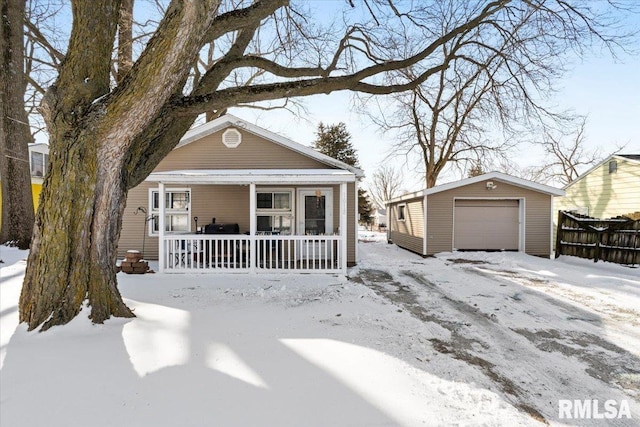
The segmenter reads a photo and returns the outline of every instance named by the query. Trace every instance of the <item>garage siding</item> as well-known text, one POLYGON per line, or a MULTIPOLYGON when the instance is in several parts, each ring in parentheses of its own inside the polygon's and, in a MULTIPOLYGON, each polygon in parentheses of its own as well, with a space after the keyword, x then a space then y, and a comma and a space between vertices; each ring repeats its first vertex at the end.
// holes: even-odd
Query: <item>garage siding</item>
POLYGON ((498 187, 492 190, 487 190, 485 181, 480 182, 428 195, 427 204, 427 254, 451 251, 453 242, 453 218, 454 198, 524 198, 526 227, 525 232, 525 252, 533 255, 550 256, 550 246, 551 196, 546 194, 494 180, 498 187))
POLYGON ((423 255, 424 218, 423 197, 418 198, 397 204, 391 205, 388 213, 390 229, 390 237, 393 242, 399 246, 423 255), (406 203, 405 214, 405 221, 400 221, 397 217, 397 205, 406 203))

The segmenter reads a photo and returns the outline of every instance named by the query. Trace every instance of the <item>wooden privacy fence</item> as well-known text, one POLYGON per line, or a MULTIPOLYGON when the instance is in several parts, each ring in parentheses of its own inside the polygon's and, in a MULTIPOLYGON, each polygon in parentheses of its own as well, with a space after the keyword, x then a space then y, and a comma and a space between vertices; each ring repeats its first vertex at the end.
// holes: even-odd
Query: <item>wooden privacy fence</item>
POLYGON ((559 211, 556 242, 556 258, 560 255, 567 255, 590 259, 596 262, 600 260, 622 264, 640 264, 640 220, 635 220, 625 217, 620 217, 608 219, 601 219, 593 218, 566 211, 559 211))

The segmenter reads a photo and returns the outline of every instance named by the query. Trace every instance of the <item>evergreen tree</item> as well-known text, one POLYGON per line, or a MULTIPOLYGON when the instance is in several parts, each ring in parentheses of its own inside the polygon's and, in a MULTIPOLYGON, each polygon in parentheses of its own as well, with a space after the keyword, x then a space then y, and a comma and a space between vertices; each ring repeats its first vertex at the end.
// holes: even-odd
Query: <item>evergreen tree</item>
MULTIPOLYGON (((316 133, 317 138, 312 147, 321 153, 354 167, 359 167, 359 164, 356 151, 351 144, 351 134, 347 131, 345 123, 341 122, 336 125, 325 125, 321 122, 316 133)), ((370 225, 372 221, 371 213, 373 209, 369 198, 364 189, 358 188, 358 205, 359 223, 367 225, 370 225)))
POLYGON ((372 213, 373 207, 370 200, 366 190, 359 188, 358 191, 358 203, 359 223, 363 225, 370 226, 373 221, 372 213))
POLYGON ((359 167, 358 163, 357 154, 351 143, 351 134, 347 131, 345 123, 341 122, 336 125, 330 125, 326 126, 321 122, 316 133, 317 139, 313 144, 313 148, 322 153, 349 165, 359 167))

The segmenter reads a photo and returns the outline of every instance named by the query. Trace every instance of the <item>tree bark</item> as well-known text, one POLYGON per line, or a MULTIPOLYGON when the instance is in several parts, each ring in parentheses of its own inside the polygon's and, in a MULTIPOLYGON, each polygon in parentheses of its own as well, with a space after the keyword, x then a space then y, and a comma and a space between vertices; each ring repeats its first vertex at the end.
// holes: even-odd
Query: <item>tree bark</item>
MULTIPOLYGON (((171 96, 182 88, 188 75, 189 67, 200 48, 202 35, 210 25, 215 1, 172 2, 156 34, 148 44, 148 53, 143 53, 132 68, 112 92, 109 87, 109 70, 120 4, 119 0, 94 3, 82 2, 73 3, 74 23, 67 56, 57 80, 44 97, 42 109, 50 136, 50 169, 43 186, 42 199, 36 218, 36 226, 20 301, 20 321, 28 323, 29 330, 39 327, 43 330, 70 322, 82 309, 84 301, 90 309, 89 319, 99 324, 111 317, 134 317, 133 312, 125 305, 117 288, 116 269, 117 248, 130 177, 130 162, 146 157, 146 150, 154 150, 154 141, 143 136, 149 125, 160 115, 171 96), (84 44, 89 36, 93 42, 91 50, 86 50, 84 44)), ((156 164, 148 163, 142 173, 146 176, 156 164)), ((175 144, 183 136, 175 134, 175 144)))
POLYGON ((0 233, 0 243, 13 242, 21 249, 29 249, 34 223, 34 209, 32 196, 28 144, 32 141, 27 114, 24 108, 25 81, 24 70, 23 28, 25 9, 24 0, 1 0, 1 22, 0 53, 2 57, 0 68, 0 108, 2 112, 0 123, 0 172, 2 191, 2 219, 0 233))
POLYGON ((94 323, 102 323, 111 316, 124 317, 134 317, 133 313, 123 302, 117 288, 116 271, 116 252, 126 198, 126 193, 121 177, 121 169, 107 166, 121 161, 124 155, 114 156, 93 142, 94 135, 81 135, 61 141, 55 141, 50 164, 57 166, 49 171, 43 189, 42 205, 38 211, 32 247, 28 260, 28 267, 20 300, 20 321, 28 322, 30 331, 42 323, 42 331, 52 326, 69 322, 82 310, 82 304, 86 300, 91 309, 90 317, 94 323))

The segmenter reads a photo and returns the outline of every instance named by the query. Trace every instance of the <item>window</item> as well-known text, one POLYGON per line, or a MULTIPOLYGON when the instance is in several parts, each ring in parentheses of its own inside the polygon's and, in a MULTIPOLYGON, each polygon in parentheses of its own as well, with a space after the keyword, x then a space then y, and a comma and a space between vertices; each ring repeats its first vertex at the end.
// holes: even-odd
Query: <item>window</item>
POLYGON ((36 152, 31 152, 30 159, 31 157, 31 175, 37 177, 42 177, 46 174, 46 170, 48 165, 48 159, 49 155, 44 153, 36 152))
POLYGON ((399 221, 405 221, 406 205, 407 204, 402 204, 397 206, 397 216, 399 221))
POLYGON ((256 194, 257 224, 257 232, 262 233, 275 233, 285 235, 292 235, 293 213, 293 190, 258 190, 256 194))
POLYGON ((613 160, 609 162, 609 174, 614 173, 617 171, 617 161, 613 160))
MULTIPOLYGON (((190 189, 167 189, 165 192, 165 231, 170 232, 186 232, 190 231, 190 189)), ((154 218, 149 223, 149 231, 150 235, 157 235, 159 231, 159 213, 160 209, 159 198, 159 191, 153 188, 150 192, 150 211, 154 218)))

